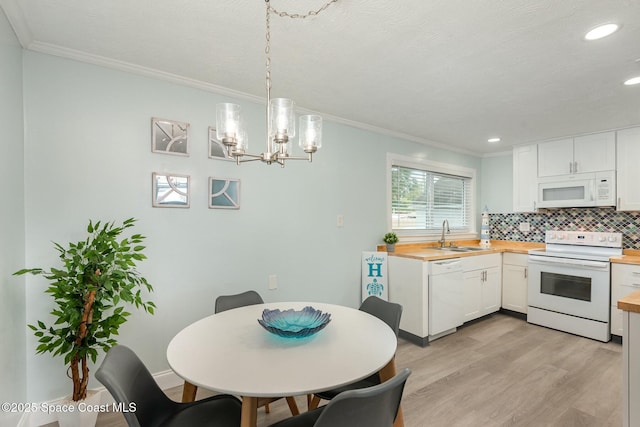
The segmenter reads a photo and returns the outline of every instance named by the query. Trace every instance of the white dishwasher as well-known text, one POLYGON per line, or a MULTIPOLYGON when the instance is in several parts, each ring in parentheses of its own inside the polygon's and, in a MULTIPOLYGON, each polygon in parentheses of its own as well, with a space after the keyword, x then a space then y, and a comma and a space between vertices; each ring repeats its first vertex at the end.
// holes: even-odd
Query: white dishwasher
POLYGON ((455 332, 457 327, 463 325, 463 277, 462 262, 460 258, 435 261, 429 261, 428 272, 429 306, 428 312, 429 322, 429 342, 447 334, 455 332))

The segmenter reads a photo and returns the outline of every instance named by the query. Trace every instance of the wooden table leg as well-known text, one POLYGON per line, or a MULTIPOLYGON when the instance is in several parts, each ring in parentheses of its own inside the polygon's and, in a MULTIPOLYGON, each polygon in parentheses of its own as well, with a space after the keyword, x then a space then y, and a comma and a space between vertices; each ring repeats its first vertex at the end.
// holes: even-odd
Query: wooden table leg
POLYGON ((183 389, 182 402, 191 402, 195 401, 195 399, 197 391, 197 387, 190 383, 186 381, 185 380, 183 389))
POLYGON ((257 427, 257 407, 258 397, 250 397, 242 396, 241 422, 241 427, 257 427))
POLYGON ((289 395, 286 399, 288 405, 293 416, 298 415, 300 414, 299 410, 297 406, 297 403, 294 397, 290 396, 289 395))
MULTIPOLYGON (((380 380, 383 382, 393 378, 396 374, 395 357, 390 360, 388 364, 379 371, 380 380)), ((398 410, 398 413, 394 422, 393 427, 404 427, 404 422, 402 410, 401 405, 398 410)))

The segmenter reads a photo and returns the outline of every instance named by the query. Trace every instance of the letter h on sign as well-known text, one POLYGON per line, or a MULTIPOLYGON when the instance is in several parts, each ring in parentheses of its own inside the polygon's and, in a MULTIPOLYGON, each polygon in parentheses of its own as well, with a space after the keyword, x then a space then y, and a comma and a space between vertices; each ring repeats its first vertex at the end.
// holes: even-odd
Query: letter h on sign
POLYGON ((368 263, 369 268, 369 272, 368 277, 382 277, 382 264, 380 263, 372 264, 374 263, 368 263))

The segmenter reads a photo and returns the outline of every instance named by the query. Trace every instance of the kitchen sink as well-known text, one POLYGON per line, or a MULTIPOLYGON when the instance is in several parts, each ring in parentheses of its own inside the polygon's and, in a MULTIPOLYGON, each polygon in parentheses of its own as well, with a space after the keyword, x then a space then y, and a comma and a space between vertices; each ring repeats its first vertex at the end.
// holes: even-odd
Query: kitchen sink
POLYGON ((445 247, 426 247, 423 249, 430 249, 441 250, 457 252, 471 252, 488 250, 485 248, 478 247, 460 246, 449 246, 445 247))

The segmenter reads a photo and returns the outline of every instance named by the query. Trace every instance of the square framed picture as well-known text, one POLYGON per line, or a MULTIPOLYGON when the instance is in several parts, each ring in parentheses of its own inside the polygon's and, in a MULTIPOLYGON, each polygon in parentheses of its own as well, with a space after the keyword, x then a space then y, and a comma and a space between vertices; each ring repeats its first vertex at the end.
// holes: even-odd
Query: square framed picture
POLYGON ((221 141, 217 139, 216 128, 212 127, 208 128, 209 153, 208 157, 211 159, 225 160, 230 161, 235 161, 234 157, 229 155, 226 147, 221 141))
POLYGON ((190 177, 185 175, 158 173, 152 173, 152 207, 190 208, 190 177))
POLYGON ((209 208, 214 209, 240 209, 240 179, 219 178, 211 177, 209 179, 209 208))
POLYGON ((164 119, 152 118, 152 152, 157 153, 184 156, 189 156, 189 134, 190 124, 188 123, 164 119))

